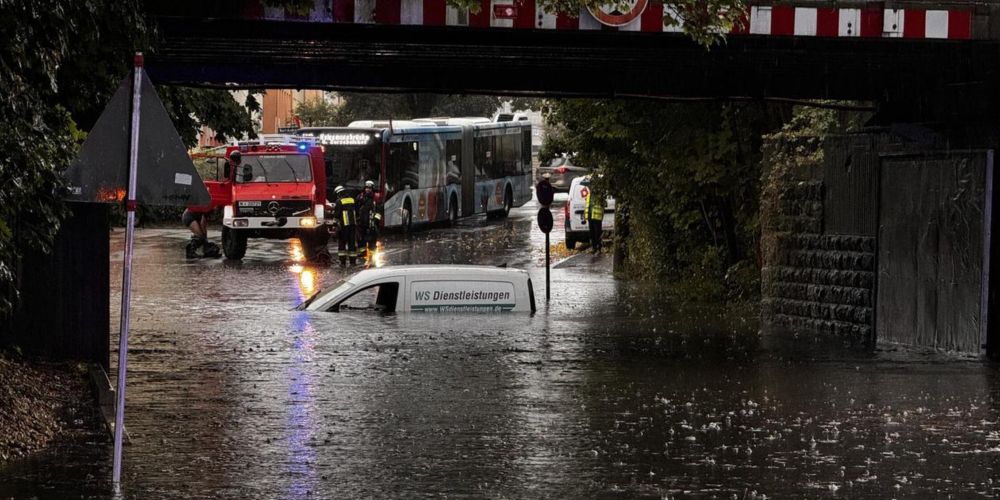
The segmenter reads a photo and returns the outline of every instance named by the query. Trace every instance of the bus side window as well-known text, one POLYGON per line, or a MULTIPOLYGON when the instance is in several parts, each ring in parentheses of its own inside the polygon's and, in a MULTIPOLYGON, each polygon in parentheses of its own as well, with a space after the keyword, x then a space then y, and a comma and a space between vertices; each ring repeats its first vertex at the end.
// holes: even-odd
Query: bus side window
POLYGON ((462 179, 461 162, 461 140, 448 140, 446 143, 445 159, 446 169, 446 182, 449 184, 460 184, 462 179))
POLYGON ((387 179, 387 186, 391 191, 400 190, 407 186, 416 190, 419 186, 419 151, 417 142, 390 143, 387 179))
POLYGON ((518 146, 519 142, 515 135, 509 134, 502 135, 502 175, 507 176, 520 175, 520 170, 518 167, 520 152, 518 146))
POLYGON ((522 154, 521 163, 521 173, 530 173, 532 170, 532 136, 530 128, 522 131, 522 137, 521 150, 522 154))
POLYGON ((489 136, 491 137, 484 138, 487 149, 486 150, 486 163, 484 168, 487 178, 494 179, 502 176, 502 169, 500 166, 500 160, 499 156, 500 152, 500 144, 496 136, 489 136))
POLYGON ((474 140, 474 163, 476 171, 475 176, 477 180, 484 180, 489 178, 487 174, 488 155, 490 147, 490 137, 476 137, 474 140))

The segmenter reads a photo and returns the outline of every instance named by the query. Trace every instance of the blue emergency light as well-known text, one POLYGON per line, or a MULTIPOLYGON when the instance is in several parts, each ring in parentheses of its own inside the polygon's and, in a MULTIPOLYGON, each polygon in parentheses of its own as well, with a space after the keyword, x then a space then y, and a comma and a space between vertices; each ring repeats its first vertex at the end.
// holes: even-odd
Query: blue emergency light
POLYGON ((308 144, 304 142, 296 144, 299 151, 306 151, 308 147, 308 144))

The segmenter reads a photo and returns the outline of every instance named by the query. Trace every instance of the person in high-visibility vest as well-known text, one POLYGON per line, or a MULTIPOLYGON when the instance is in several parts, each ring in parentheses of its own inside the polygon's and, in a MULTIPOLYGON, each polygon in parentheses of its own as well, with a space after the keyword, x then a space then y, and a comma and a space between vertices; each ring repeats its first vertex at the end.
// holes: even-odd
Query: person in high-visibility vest
POLYGON ((355 265, 357 257, 357 243, 356 234, 357 216, 356 212, 355 201, 352 197, 348 196, 343 186, 337 186, 334 191, 337 198, 334 207, 334 216, 338 226, 338 256, 341 267, 346 267, 348 259, 351 265, 355 265))
POLYGON ((586 196, 584 214, 588 224, 591 247, 591 252, 595 254, 600 253, 602 246, 602 223, 604 214, 605 202, 604 196, 596 192, 591 188, 586 196))

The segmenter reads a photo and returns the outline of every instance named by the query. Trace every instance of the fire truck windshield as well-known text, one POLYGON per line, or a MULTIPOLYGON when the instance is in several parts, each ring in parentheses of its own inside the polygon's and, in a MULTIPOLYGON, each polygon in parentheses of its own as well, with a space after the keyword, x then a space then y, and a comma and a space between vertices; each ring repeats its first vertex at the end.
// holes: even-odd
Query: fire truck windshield
POLYGON ((266 182, 270 183, 299 182, 308 182, 312 180, 309 157, 305 155, 254 155, 244 154, 242 160, 242 164, 236 172, 236 183, 266 182))

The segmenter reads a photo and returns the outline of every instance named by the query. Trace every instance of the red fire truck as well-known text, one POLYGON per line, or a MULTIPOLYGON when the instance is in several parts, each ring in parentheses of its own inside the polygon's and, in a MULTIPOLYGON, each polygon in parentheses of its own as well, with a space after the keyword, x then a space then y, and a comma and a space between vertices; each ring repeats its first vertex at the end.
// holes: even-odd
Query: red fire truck
POLYGON ((212 198, 213 208, 222 207, 223 219, 222 245, 225 258, 233 260, 242 259, 246 253, 248 238, 300 239, 305 258, 311 259, 327 245, 330 235, 324 220, 327 170, 322 146, 317 146, 314 139, 281 135, 262 135, 259 140, 239 143, 226 149, 225 158, 230 159, 235 151, 240 151, 241 162, 238 166, 226 161, 221 180, 204 182, 212 198))

